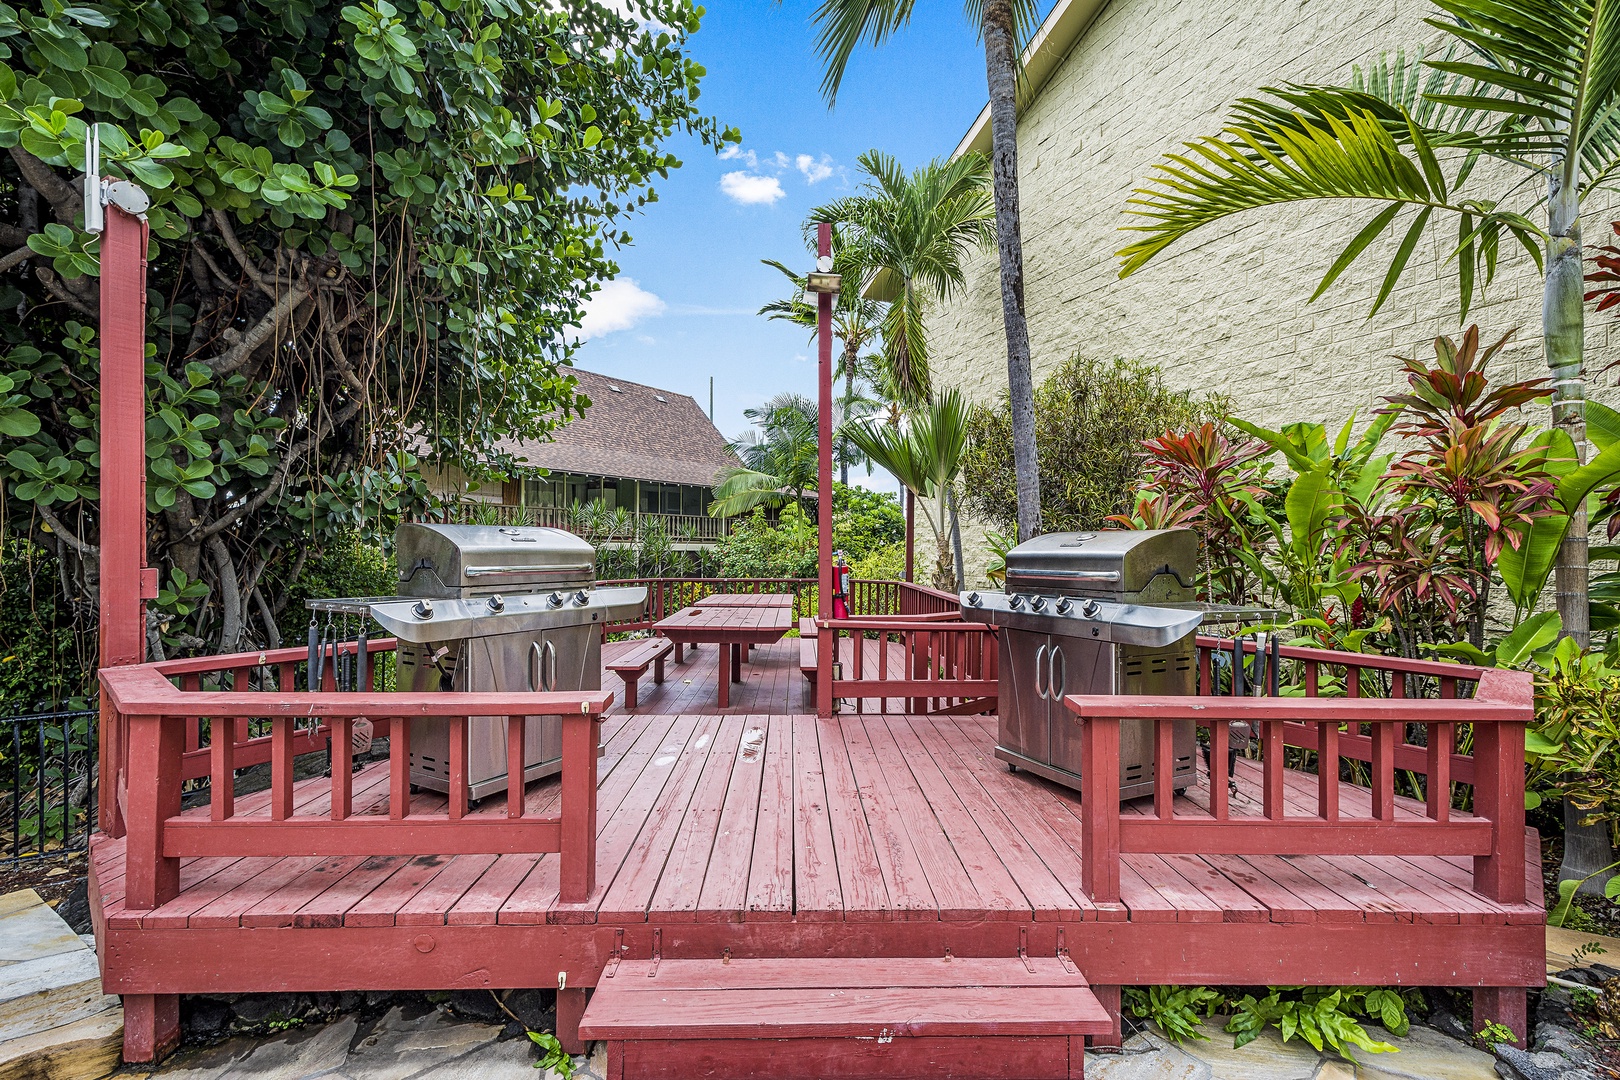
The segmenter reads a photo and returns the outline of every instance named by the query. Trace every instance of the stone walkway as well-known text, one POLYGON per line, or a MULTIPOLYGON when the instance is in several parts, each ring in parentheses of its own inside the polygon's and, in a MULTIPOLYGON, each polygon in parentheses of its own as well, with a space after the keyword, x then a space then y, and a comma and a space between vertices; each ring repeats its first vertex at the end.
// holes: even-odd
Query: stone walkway
MULTIPOLYGON (((557 1080, 555 1074, 534 1069, 535 1050, 527 1040, 501 1038, 502 1027, 455 1019, 435 1009, 414 1016, 397 1006, 378 1019, 364 1022, 349 1016, 320 1027, 292 1030, 272 1039, 237 1037, 210 1048, 181 1052, 154 1072, 135 1071, 119 1077, 161 1080, 314 1080, 557 1080)), ((1389 1040, 1402 1048, 1398 1054, 1361 1054, 1359 1065, 1315 1052, 1299 1038, 1284 1044, 1274 1030, 1235 1052, 1230 1036, 1209 1025, 1209 1039, 1172 1046, 1155 1035, 1134 1035, 1121 1053, 1088 1055, 1086 1067, 1087 1080, 1499 1080, 1492 1057, 1428 1028, 1414 1027, 1406 1038, 1389 1040)), ((605 1060, 599 1044, 593 1057, 576 1059, 577 1080, 604 1080, 605 1060)))

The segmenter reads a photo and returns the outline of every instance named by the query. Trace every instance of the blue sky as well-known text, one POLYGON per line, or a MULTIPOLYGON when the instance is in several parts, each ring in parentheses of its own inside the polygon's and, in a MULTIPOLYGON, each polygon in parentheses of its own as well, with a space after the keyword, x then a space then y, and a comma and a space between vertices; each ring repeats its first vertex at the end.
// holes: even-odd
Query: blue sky
MULTIPOLYGON (((754 315, 761 305, 784 294, 785 277, 759 260, 770 257, 795 266, 808 263, 799 225, 811 208, 856 188, 856 156, 873 147, 894 154, 909 168, 952 151, 986 100, 983 56, 972 29, 955 3, 920 5, 914 24, 883 48, 858 52, 844 79, 836 108, 829 111, 819 89, 822 70, 814 49, 811 0, 719 0, 711 2, 690 51, 707 69, 699 105, 744 136, 739 152, 724 161, 695 140, 683 139, 672 145, 685 164, 657 187, 660 199, 629 225, 635 243, 616 254, 622 273, 596 300, 585 324, 590 336, 575 358, 579 367, 692 395, 707 408, 710 376, 714 377, 715 422, 729 438, 748 426, 742 411, 783 390, 815 393, 814 348, 804 331, 754 315)), ((893 481, 877 475, 871 486, 892 490, 893 481)))

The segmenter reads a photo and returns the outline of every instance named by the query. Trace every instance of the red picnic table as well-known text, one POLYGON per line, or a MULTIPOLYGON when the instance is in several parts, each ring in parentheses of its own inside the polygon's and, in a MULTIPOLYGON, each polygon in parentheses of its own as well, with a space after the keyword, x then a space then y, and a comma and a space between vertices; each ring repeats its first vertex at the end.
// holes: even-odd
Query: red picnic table
POLYGON ((653 631, 678 645, 711 642, 720 645, 718 672, 718 704, 722 709, 729 706, 730 682, 741 681, 740 671, 742 646, 774 643, 782 638, 792 626, 792 606, 772 605, 743 607, 729 606, 688 607, 655 623, 653 631))

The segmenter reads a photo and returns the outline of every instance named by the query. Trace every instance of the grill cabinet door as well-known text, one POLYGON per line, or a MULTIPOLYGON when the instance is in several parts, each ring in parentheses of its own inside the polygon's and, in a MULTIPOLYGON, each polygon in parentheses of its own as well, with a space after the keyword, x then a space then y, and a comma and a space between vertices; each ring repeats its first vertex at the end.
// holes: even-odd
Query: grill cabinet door
POLYGON ((1049 635, 1003 627, 998 635, 999 669, 1002 687, 1012 690, 999 704, 999 744, 1006 750, 1042 764, 1048 760, 1048 701, 1037 688, 1037 667, 1040 672, 1039 678, 1044 680, 1046 659, 1050 646, 1049 635))
POLYGON ((1081 694, 1110 695, 1114 693, 1113 646, 1086 638, 1053 635, 1050 646, 1054 655, 1049 729, 1050 761, 1054 767, 1078 776, 1083 774, 1079 721, 1062 705, 1062 696, 1081 694))

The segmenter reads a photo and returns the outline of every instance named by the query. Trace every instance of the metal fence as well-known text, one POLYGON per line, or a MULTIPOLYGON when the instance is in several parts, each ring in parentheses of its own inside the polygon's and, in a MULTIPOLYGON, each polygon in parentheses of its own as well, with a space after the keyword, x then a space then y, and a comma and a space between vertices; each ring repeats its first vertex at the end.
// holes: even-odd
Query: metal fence
POLYGON ((95 820, 97 740, 97 712, 85 710, 24 715, 0 718, 0 852, 0 866, 12 867, 33 860, 57 858, 85 850, 95 820))

